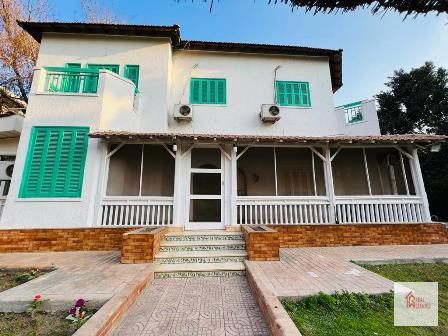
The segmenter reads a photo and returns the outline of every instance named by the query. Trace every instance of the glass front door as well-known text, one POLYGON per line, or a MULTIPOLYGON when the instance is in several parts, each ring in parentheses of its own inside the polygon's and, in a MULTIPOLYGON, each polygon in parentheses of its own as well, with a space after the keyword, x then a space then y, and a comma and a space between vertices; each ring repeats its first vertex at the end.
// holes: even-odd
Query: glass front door
POLYGON ((189 222, 186 229, 223 229, 222 211, 223 191, 223 166, 221 152, 219 148, 193 148, 191 154, 190 185, 189 210, 189 222))

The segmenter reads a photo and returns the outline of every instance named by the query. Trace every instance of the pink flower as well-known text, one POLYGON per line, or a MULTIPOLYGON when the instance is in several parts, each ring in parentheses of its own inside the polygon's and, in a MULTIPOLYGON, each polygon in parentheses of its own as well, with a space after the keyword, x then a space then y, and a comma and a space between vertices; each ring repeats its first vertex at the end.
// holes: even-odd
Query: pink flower
POLYGON ((75 304, 75 307, 80 307, 84 306, 85 302, 85 300, 81 298, 77 300, 75 304))
POLYGON ((76 309, 77 308, 73 307, 69 310, 69 314, 72 315, 74 315, 76 313, 76 309))
POLYGON ((40 300, 42 297, 41 295, 37 295, 34 297, 34 301, 40 300))

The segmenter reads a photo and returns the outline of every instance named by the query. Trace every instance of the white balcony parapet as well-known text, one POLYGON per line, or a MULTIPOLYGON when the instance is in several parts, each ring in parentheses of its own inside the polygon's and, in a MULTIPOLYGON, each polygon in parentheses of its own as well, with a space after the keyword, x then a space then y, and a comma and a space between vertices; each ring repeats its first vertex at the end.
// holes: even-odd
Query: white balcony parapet
POLYGON ((156 196, 152 197, 112 196, 107 196, 102 199, 100 210, 99 221, 98 225, 103 226, 161 226, 173 224, 173 197, 160 197, 156 196))

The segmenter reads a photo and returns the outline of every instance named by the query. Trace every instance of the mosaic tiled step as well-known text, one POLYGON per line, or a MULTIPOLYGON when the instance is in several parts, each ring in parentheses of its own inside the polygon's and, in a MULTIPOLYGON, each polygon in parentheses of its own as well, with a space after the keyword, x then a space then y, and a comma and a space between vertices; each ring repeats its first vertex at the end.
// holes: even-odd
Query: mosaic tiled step
POLYGON ((156 260, 163 264, 169 264, 192 263, 213 263, 236 262, 241 262, 245 260, 247 255, 246 251, 242 250, 225 250, 221 251, 196 251, 190 252, 186 251, 174 252, 161 252, 156 256, 156 260))
POLYGON ((162 264, 158 265, 155 271, 156 277, 185 277, 208 276, 220 276, 241 275, 245 275, 245 266, 243 262, 229 262, 225 263, 197 263, 175 264, 162 264))
POLYGON ((233 240, 243 240, 244 238, 243 233, 228 232, 224 232, 203 231, 195 233, 191 232, 178 234, 174 233, 167 234, 165 237, 165 241, 210 241, 233 240))
POLYGON ((240 240, 225 240, 223 241, 207 241, 197 242, 183 241, 175 242, 163 241, 161 244, 160 252, 190 251, 212 251, 235 250, 245 250, 245 245, 244 241, 240 240))
POLYGON ((155 278, 183 278, 204 277, 228 277, 239 276, 243 276, 247 275, 245 271, 216 271, 196 272, 191 271, 189 272, 168 272, 156 273, 154 274, 155 278))

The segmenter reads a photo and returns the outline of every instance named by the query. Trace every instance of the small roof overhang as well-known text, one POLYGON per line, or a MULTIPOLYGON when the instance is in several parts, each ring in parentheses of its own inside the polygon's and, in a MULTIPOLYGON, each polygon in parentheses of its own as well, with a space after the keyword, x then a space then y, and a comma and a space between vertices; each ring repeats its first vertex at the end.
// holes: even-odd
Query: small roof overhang
POLYGON ((343 135, 331 136, 287 136, 263 135, 213 134, 162 133, 146 133, 119 131, 96 131, 89 134, 90 138, 98 138, 116 141, 122 141, 126 140, 131 141, 166 142, 206 143, 249 144, 302 144, 307 143, 311 144, 322 143, 330 143, 338 144, 343 143, 372 144, 376 143, 381 144, 412 144, 427 145, 433 143, 444 142, 448 140, 448 136, 442 135, 411 134, 399 135, 388 135, 354 136, 343 135))
POLYGON ((29 33, 37 42, 41 42, 43 33, 65 33, 88 34, 113 35, 135 36, 156 37, 163 37, 170 38, 172 42, 172 45, 177 45, 180 41, 180 28, 178 25, 168 26, 156 26, 142 25, 120 24, 92 23, 68 22, 36 22, 18 21, 19 26, 29 33))

